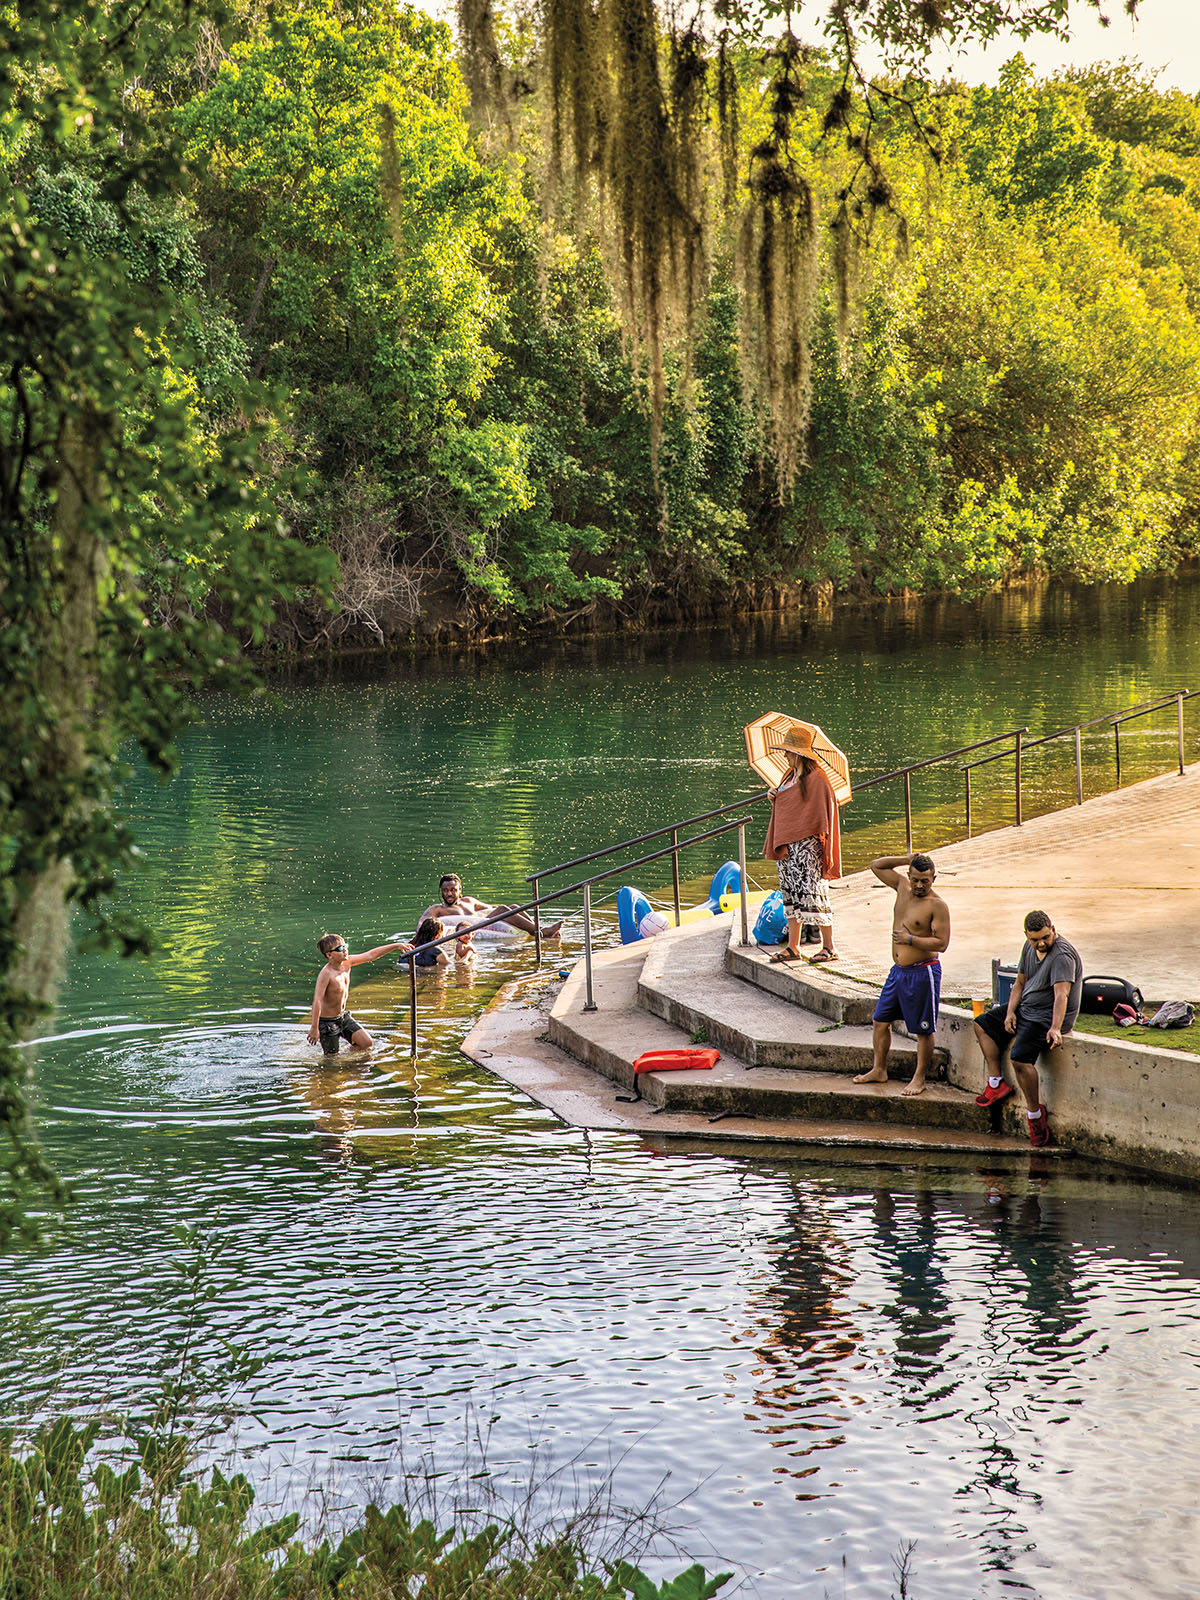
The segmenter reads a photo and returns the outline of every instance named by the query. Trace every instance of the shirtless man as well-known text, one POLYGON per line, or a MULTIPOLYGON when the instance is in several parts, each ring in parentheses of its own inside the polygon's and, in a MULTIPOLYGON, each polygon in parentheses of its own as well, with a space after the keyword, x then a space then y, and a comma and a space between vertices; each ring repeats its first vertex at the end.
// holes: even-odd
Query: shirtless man
MULTIPOLYGON (((495 906, 463 894, 461 880, 457 875, 445 874, 439 881, 440 902, 427 908, 421 918, 435 918, 446 924, 447 931, 452 931, 454 926, 502 915, 509 926, 530 933, 534 933, 534 922, 528 914, 521 912, 512 912, 508 906, 495 906)), ((552 939, 558 936, 563 925, 561 920, 542 928, 541 935, 543 939, 552 939)))
POLYGON ((892 1022, 902 1016, 909 1031, 917 1036, 917 1064, 909 1085, 900 1092, 906 1097, 922 1094, 933 1057, 941 978, 940 955, 950 943, 950 919, 947 905, 933 890, 936 869, 931 857, 920 853, 898 857, 878 858, 871 862, 871 870, 880 881, 896 891, 892 938, 893 964, 874 1013, 874 1064, 870 1072, 855 1076, 855 1083, 883 1083, 887 1081, 892 1022), (895 869, 907 866, 906 877, 895 869))
POLYGON ((370 1050, 375 1040, 347 1010, 351 968, 377 959, 393 950, 409 951, 413 947, 405 941, 395 941, 359 954, 350 954, 345 940, 340 934, 326 933, 316 943, 326 962, 316 980, 308 1040, 309 1044, 320 1044, 325 1056, 332 1057, 339 1053, 341 1039, 345 1038, 354 1049, 370 1050))

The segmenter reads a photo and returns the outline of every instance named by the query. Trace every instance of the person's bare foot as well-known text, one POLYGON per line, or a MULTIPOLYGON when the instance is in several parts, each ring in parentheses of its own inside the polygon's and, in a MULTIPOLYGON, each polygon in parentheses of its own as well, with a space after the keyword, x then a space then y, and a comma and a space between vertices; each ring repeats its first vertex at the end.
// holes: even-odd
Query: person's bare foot
POLYGON ((565 919, 562 919, 541 930, 541 938, 548 940, 557 938, 560 934, 565 919))
POLYGON ((880 1071, 874 1068, 870 1071, 855 1076, 852 1081, 857 1084, 884 1083, 888 1081, 887 1070, 880 1071))
POLYGON ((919 1077, 915 1075, 906 1087, 901 1090, 901 1097, 912 1097, 919 1096, 924 1090, 926 1086, 926 1081, 923 1075, 919 1077))

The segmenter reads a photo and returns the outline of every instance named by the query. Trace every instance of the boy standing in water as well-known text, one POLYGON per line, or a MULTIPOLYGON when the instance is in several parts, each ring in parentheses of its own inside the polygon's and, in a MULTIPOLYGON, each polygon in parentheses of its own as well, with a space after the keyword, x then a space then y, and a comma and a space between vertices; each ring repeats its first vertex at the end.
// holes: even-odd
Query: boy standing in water
POLYGON ((377 959, 393 950, 408 951, 413 947, 404 941, 389 943, 360 954, 350 954, 345 940, 340 934, 326 933, 316 943, 326 962, 316 980, 308 1040, 310 1044, 320 1044, 326 1057, 337 1056, 343 1037, 355 1049, 370 1050, 374 1043, 373 1038, 347 1010, 351 968, 377 959))

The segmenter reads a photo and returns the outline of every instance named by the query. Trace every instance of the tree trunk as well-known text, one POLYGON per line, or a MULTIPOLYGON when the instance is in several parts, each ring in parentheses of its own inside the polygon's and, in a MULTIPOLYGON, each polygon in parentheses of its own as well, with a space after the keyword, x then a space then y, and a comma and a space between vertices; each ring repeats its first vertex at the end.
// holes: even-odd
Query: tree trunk
MULTIPOLYGON (((101 420, 74 419, 65 427, 59 453, 60 473, 51 534, 41 555, 50 604, 40 635, 34 681, 53 712, 54 723, 40 743, 36 786, 51 795, 65 779, 68 786, 83 779, 87 768, 89 735, 97 714, 95 662, 99 592, 107 567, 106 552, 91 527, 91 511, 97 500, 96 447, 101 420)), ((55 858, 52 847, 49 862, 39 871, 17 879, 15 933, 21 949, 8 980, 43 1005, 53 1003, 66 949, 68 921, 66 896, 72 881, 71 863, 55 858)), ((52 827, 68 818, 46 818, 52 827)))

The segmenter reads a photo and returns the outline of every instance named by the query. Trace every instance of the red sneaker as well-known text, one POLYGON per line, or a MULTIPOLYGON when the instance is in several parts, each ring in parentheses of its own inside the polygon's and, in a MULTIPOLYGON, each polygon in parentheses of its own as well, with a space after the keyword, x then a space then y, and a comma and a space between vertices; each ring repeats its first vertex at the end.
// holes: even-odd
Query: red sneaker
POLYGON ((986 1086, 984 1092, 976 1097, 975 1103, 981 1107, 988 1107, 1001 1103, 1015 1092, 1013 1087, 1002 1079, 1000 1084, 994 1088, 990 1085, 986 1086))
POLYGON ((1039 1115, 1035 1118, 1027 1118, 1029 1136, 1031 1143, 1034 1147, 1043 1147, 1049 1143, 1050 1137, 1046 1107, 1042 1103, 1039 1107, 1039 1115))

